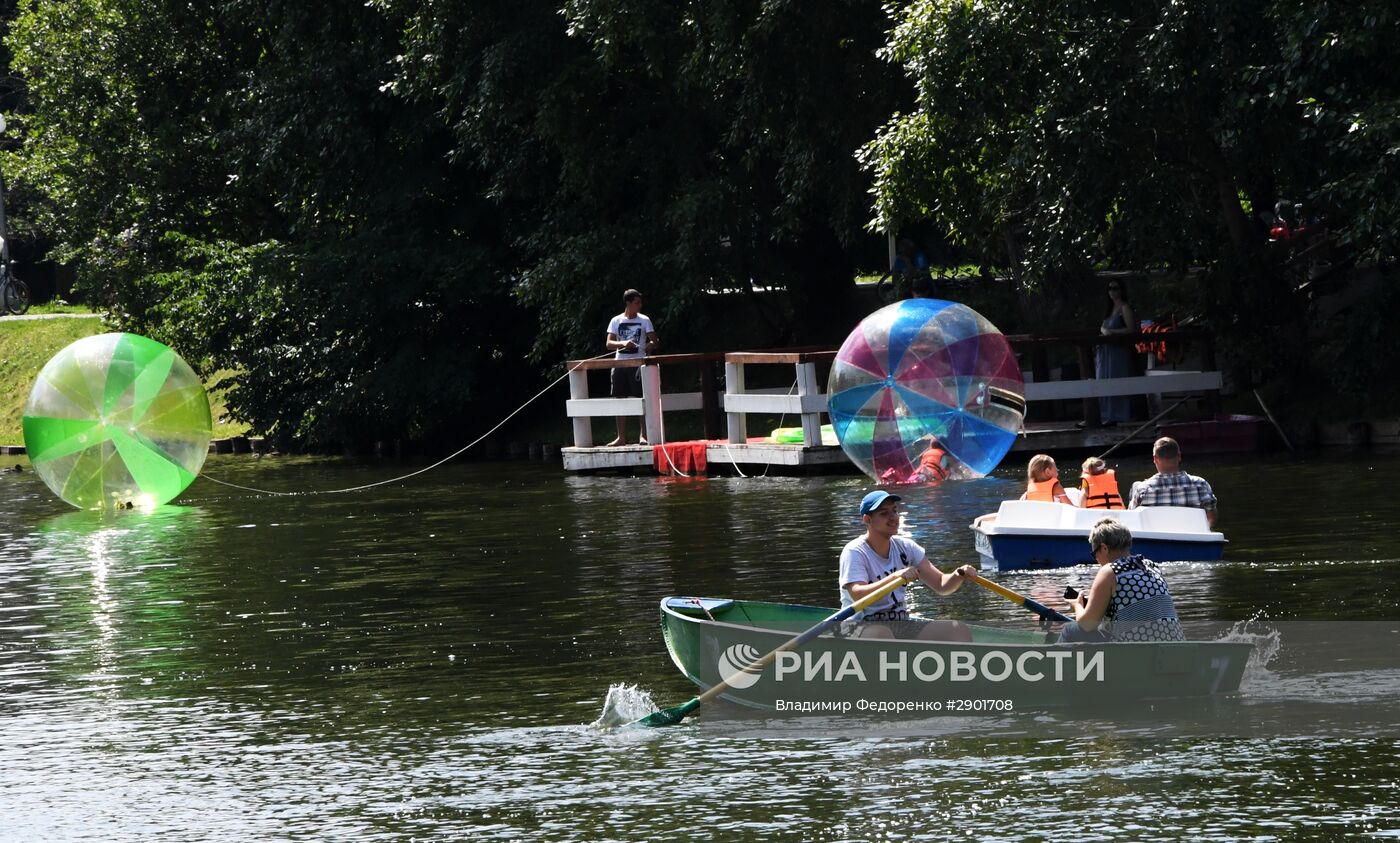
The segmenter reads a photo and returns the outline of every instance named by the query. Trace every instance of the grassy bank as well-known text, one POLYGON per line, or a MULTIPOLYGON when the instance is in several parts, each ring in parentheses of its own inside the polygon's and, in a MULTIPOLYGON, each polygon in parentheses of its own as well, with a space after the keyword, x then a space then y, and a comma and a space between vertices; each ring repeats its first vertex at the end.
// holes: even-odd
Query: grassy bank
MULTIPOLYGON (((23 440, 21 419, 24 405, 38 372, 56 352, 76 340, 103 332, 104 328, 99 315, 87 317, 32 320, 0 319, 0 444, 21 444, 23 440)), ((222 396, 211 393, 211 402, 215 423, 213 435, 217 438, 247 433, 247 425, 219 422, 225 411, 222 396)))

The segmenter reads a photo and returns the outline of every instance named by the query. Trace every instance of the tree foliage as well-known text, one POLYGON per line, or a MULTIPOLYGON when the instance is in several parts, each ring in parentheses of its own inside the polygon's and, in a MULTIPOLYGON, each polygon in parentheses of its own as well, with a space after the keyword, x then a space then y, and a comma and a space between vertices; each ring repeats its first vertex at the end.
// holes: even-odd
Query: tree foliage
POLYGON ((853 155, 901 96, 898 71, 877 57, 886 20, 867 3, 732 2, 699 7, 635 0, 548 5, 383 0, 328 15, 314 6, 255 0, 192 8, 163 0, 80 0, 67 4, 35 4, 20 18, 10 39, 34 106, 17 172, 48 197, 39 221, 78 268, 81 287, 111 303, 125 325, 179 341, 206 367, 234 370, 230 407, 256 426, 311 443, 426 433, 512 379, 526 347, 540 360, 563 349, 596 352, 602 326, 627 286, 647 291, 671 337, 700 335, 708 326, 692 323, 701 296, 718 289, 776 284, 793 290, 794 317, 773 341, 827 339, 848 330, 854 245, 866 220, 865 180, 853 155))
POLYGON ((1253 0, 1176 3, 917 0, 900 12, 886 55, 906 69, 916 88, 917 108, 893 118, 861 153, 874 181, 877 221, 888 228, 910 219, 936 219, 964 243, 1008 245, 1007 262, 1034 284, 1093 265, 1135 269, 1200 264, 1211 269, 1200 308, 1234 343, 1245 368, 1288 368, 1298 363, 1307 333, 1300 329, 1305 305, 1281 272, 1281 251, 1266 249, 1264 215, 1281 195, 1324 209, 1342 238, 1373 256, 1395 256, 1396 86, 1373 74, 1396 15, 1382 3, 1282 5, 1253 0))
POLYGON ((708 4, 677 4, 655 0, 568 0, 561 10, 536 5, 380 0, 410 22, 398 90, 418 101, 437 103, 454 134, 454 155, 481 161, 491 179, 490 194, 502 200, 512 244, 519 249, 519 288, 524 300, 540 309, 541 339, 596 344, 597 326, 628 285, 647 291, 665 323, 684 323, 704 291, 756 284, 788 287, 798 311, 786 339, 825 338, 848 329, 853 247, 867 218, 866 181, 852 155, 902 96, 898 72, 877 57, 886 21, 871 4, 846 0, 822 4, 741 0, 708 4))
POLYGON ((122 325, 174 341, 204 369, 232 371, 229 407, 260 430, 314 445, 455 431, 463 415, 513 395, 531 376, 522 359, 597 353, 602 326, 626 287, 642 288, 667 338, 694 349, 712 328, 699 304, 717 289, 787 288, 792 308, 769 342, 840 339, 854 322, 852 259, 872 212, 877 229, 930 219, 976 256, 998 255, 1030 284, 1063 285, 1090 267, 1210 267, 1199 303, 1249 367, 1294 368, 1302 349, 1277 350, 1307 314, 1275 251, 1264 248, 1258 217, 1281 195, 1325 209, 1342 244, 1370 261, 1395 256, 1400 203, 1400 81, 1383 71, 1397 14, 1378 0, 1292 6, 1245 0, 1174 3, 918 0, 881 9, 868 2, 573 0, 544 4, 435 0, 380 0, 335 9, 270 0, 191 5, 162 0, 75 0, 25 6, 7 40, 32 110, 19 122, 25 145, 2 163, 39 202, 33 222, 77 269, 81 288, 111 304, 122 325))
POLYGON ((1284 186, 1300 196, 1313 190, 1320 205, 1331 210, 1344 225, 1339 235, 1371 259, 1391 259, 1400 254, 1400 108, 1400 77, 1388 70, 1393 59, 1395 33, 1400 26, 1400 12, 1393 4, 1369 0, 1358 2, 1330 2, 1271 8, 1281 32, 1278 56, 1268 71, 1269 99, 1295 103, 1303 117, 1296 156, 1283 155, 1284 186))
POLYGON ((427 106, 385 94, 398 52, 397 32, 376 9, 350 8, 331 16, 304 4, 248 0, 201 8, 158 0, 82 0, 34 6, 17 21, 10 41, 36 110, 25 120, 26 147, 15 160, 20 178, 41 187, 47 198, 40 223, 57 236, 88 294, 107 300, 123 325, 170 340, 207 370, 232 370, 229 406, 261 430, 312 445, 418 435, 457 425, 471 399, 494 395, 519 372, 529 333, 502 329, 522 316, 500 279, 497 220, 470 162, 449 160, 449 135, 427 106))

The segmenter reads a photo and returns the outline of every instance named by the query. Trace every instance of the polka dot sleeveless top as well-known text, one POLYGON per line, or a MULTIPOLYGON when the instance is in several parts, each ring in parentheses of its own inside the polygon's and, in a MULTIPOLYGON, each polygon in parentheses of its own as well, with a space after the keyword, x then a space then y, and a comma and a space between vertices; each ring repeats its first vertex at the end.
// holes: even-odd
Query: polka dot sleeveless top
POLYGON ((1116 587, 1105 615, 1109 627, 1107 631, 1112 639, 1122 641, 1169 641, 1184 640, 1184 635, 1164 578, 1156 564, 1140 555, 1129 555, 1110 564, 1116 578, 1116 587))

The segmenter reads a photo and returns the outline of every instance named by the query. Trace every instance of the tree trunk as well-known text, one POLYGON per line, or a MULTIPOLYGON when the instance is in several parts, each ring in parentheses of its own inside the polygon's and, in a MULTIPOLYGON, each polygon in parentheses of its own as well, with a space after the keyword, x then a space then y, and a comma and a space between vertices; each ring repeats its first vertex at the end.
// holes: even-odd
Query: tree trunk
POLYGON ((1249 263, 1259 246, 1252 226, 1239 201, 1239 187, 1229 164, 1216 142, 1204 128, 1195 125, 1191 132, 1191 155, 1210 176, 1215 187, 1220 210, 1233 250, 1241 261, 1249 263))

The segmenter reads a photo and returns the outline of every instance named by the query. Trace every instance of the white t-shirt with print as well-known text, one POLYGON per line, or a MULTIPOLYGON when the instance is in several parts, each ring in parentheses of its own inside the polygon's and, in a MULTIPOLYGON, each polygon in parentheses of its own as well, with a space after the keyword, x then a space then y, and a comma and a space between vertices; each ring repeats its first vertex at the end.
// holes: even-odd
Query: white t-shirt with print
MULTIPOLYGON (((897 535, 891 537, 888 557, 880 557, 870 546, 863 535, 848 543, 843 549, 840 558, 839 588, 842 608, 851 606, 854 602, 846 586, 860 582, 871 583, 876 582, 895 572, 919 562, 926 557, 925 550, 913 540, 897 535)), ((906 588, 901 587, 883 600, 866 608, 865 612, 875 612, 893 609, 907 609, 906 588)))
POLYGON ((651 320, 646 315, 639 313, 633 317, 628 317, 624 312, 610 319, 607 332, 623 342, 630 340, 636 343, 637 348, 630 351, 624 348, 616 349, 615 359, 633 359, 646 356, 647 336, 655 331, 651 320))

